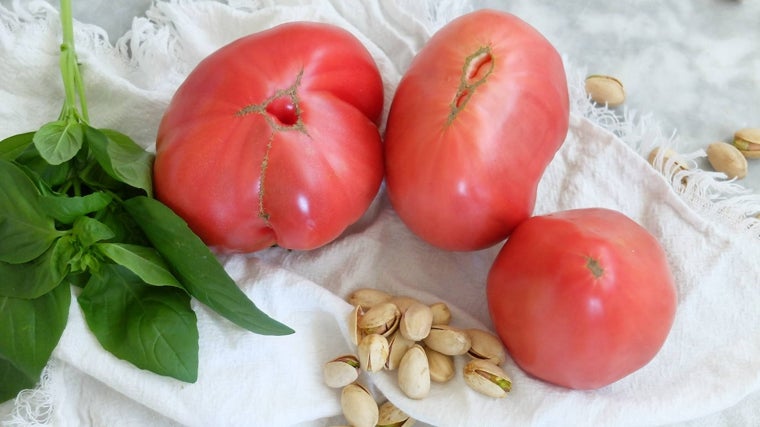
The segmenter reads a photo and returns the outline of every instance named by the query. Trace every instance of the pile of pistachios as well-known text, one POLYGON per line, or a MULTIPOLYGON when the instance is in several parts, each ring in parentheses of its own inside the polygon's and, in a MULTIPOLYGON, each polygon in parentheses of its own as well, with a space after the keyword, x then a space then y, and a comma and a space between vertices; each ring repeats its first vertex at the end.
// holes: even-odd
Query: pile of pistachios
MULTIPOLYGON (((505 397, 511 388, 511 381, 501 366, 506 359, 506 352, 502 343, 493 333, 478 329, 462 329, 451 325, 452 316, 448 306, 441 301, 428 305, 408 296, 395 296, 377 289, 361 288, 349 295, 347 299, 354 307, 348 319, 348 328, 357 353, 341 355, 324 365, 324 380, 329 387, 342 388, 341 400, 344 416, 353 425, 412 425, 408 424, 384 424, 388 420, 379 419, 381 412, 368 390, 357 382, 361 372, 373 373, 383 371, 395 371, 400 390, 411 399, 423 399, 430 393, 431 383, 444 383, 455 377, 454 357, 466 355, 471 359, 464 366, 462 374, 465 381, 472 389, 487 396, 498 398, 505 397)), ((385 413, 404 414, 397 410, 386 409, 385 413)), ((386 402, 386 407, 393 408, 391 404, 386 402)))

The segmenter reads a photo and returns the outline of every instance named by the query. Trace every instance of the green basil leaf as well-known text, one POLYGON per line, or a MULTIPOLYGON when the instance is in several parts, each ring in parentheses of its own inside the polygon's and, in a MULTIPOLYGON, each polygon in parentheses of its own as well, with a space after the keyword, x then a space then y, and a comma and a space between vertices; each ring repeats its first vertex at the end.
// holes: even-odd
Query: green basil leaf
POLYGON ((0 356, 0 404, 17 396, 20 391, 33 388, 36 383, 35 379, 30 378, 15 366, 11 361, 7 360, 0 356))
POLYGON ((72 164, 68 162, 57 165, 52 165, 42 158, 34 145, 29 145, 25 151, 15 159, 15 163, 28 170, 27 174, 38 184, 43 181, 47 187, 56 187, 65 183, 70 177, 72 170, 72 164), (36 175, 37 179, 32 178, 36 175))
POLYGON ((84 139, 84 134, 83 125, 77 122, 71 121, 56 121, 45 124, 34 134, 33 141, 34 145, 42 158, 52 165, 59 165, 73 158, 79 151, 82 147, 84 139))
POLYGON ((66 240, 61 238, 56 241, 47 251, 34 260, 25 263, 15 264, 0 262, 0 296, 29 299, 37 298, 49 292, 61 284, 68 271, 68 261, 71 253, 66 240))
POLYGON ((98 219, 113 231, 114 236, 110 241, 146 246, 150 245, 142 230, 131 216, 120 203, 111 203, 102 211, 98 215, 98 219))
POLYGON ((0 159, 11 161, 14 160, 22 154, 33 142, 33 137, 35 132, 29 132, 11 136, 0 141, 0 159))
POLYGON ((116 131, 107 129, 99 130, 88 126, 85 130, 85 137, 89 147, 98 162, 106 173, 115 179, 136 188, 144 190, 148 196, 152 196, 152 177, 153 155, 146 151, 127 136, 116 131))
POLYGON ((189 295, 177 288, 148 286, 126 268, 115 264, 104 264, 98 273, 94 273, 77 299, 89 327, 103 347, 117 357, 128 361, 140 368, 188 382, 197 381, 198 359, 198 341, 197 318, 191 308, 189 295))
POLYGON ((110 239, 114 237, 114 233, 108 226, 97 220, 86 216, 83 216, 76 219, 73 225, 72 232, 82 247, 86 248, 97 242, 110 239))
POLYGON ((104 209, 112 201, 112 196, 107 193, 98 191, 84 196, 67 196, 56 194, 48 194, 41 196, 40 200, 41 206, 45 212, 56 220, 64 224, 71 224, 79 217, 104 209))
POLYGON ((155 249, 143 246, 129 244, 115 243, 99 243, 95 246, 102 254, 116 263, 125 267, 131 271, 147 284, 157 286, 173 286, 185 290, 170 271, 169 267, 161 256, 155 249))
POLYGON ((31 261, 47 250, 55 239, 62 234, 55 227, 53 219, 44 214, 39 202, 40 196, 39 192, 28 176, 16 165, 8 161, 0 159, 0 215, 0 261, 10 263, 21 263, 31 261))
POLYGON ((293 333, 292 329, 273 319, 260 310, 240 289, 202 240, 190 230, 186 223, 169 208, 157 200, 141 196, 124 201, 125 208, 137 222, 153 245, 170 265, 174 274, 191 295, 223 317, 252 332, 267 335, 284 335, 293 333))
POLYGON ((59 341, 67 322, 71 295, 70 286, 62 285, 36 299, 22 299, 6 297, 0 297, 0 398, 14 395, 31 384, 36 384, 42 371, 59 341))

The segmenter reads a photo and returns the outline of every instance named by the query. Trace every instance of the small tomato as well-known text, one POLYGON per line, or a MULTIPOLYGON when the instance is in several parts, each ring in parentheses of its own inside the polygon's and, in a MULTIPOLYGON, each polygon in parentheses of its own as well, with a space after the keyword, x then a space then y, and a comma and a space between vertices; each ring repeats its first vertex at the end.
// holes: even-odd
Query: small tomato
POLYGON ((573 389, 595 389, 619 380, 647 364, 656 354, 664 343, 673 323, 676 309, 676 291, 665 253, 655 238, 636 222, 619 212, 607 209, 593 208, 566 211, 530 218, 516 228, 499 253, 488 275, 487 296, 491 316, 497 331, 513 359, 522 369, 540 379, 573 389))

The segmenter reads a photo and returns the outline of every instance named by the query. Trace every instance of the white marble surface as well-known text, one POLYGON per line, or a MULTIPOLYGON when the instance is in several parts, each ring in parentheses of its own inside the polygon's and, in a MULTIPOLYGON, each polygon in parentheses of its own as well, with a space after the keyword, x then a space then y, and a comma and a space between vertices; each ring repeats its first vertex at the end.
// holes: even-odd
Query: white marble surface
MULTIPOLYGON (((731 140, 734 131, 744 127, 760 127, 760 0, 636 0, 618 1, 596 0, 572 0, 561 2, 549 0, 472 0, 474 7, 490 7, 508 11, 521 17, 539 30, 575 65, 589 72, 614 75, 624 83, 628 97, 625 106, 641 115, 651 115, 666 135, 674 134, 680 151, 686 153, 705 148, 710 142, 731 140)), ((113 41, 127 31, 134 16, 143 14, 152 0, 74 0, 75 19, 103 26, 113 41)), ((750 160, 748 176, 739 183, 755 193, 760 193, 760 160, 750 160)), ((707 160, 699 159, 698 166, 710 170, 707 160)), ((13 0, 0 0, 5 5, 13 0)))

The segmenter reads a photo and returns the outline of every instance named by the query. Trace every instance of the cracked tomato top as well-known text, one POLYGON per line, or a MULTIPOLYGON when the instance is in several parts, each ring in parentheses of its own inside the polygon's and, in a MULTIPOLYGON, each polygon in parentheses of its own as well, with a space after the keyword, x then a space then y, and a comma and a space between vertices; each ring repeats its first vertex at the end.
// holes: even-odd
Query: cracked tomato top
POLYGON ((382 147, 378 127, 383 105, 383 84, 375 62, 364 46, 349 32, 328 24, 297 22, 282 25, 237 40, 211 54, 194 69, 176 92, 161 121, 157 135, 154 180, 156 197, 177 212, 206 243, 223 252, 251 252, 275 245, 298 250, 312 249, 333 241, 351 224, 360 218, 376 195, 383 177, 382 147))

